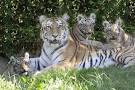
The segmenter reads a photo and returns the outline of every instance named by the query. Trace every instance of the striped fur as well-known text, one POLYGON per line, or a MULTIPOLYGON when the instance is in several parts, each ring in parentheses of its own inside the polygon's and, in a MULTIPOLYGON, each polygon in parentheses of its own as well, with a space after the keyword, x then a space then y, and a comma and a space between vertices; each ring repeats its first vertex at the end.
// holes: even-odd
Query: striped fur
POLYGON ((95 13, 91 13, 90 16, 87 17, 87 16, 80 14, 77 16, 77 22, 74 26, 72 31, 70 32, 74 34, 72 35, 76 35, 73 37, 76 38, 77 41, 84 45, 92 46, 98 48, 104 48, 104 47, 103 43, 99 42, 100 41, 91 40, 88 38, 92 38, 92 34, 94 34, 94 27, 96 22, 94 21, 96 21, 96 17, 95 13))
MULTIPOLYGON (((75 35, 72 35, 74 33, 69 34, 68 26, 66 21, 68 16, 66 15, 65 15, 61 18, 47 18, 44 16, 40 16, 41 30, 42 33, 40 35, 44 42, 42 50, 40 57, 34 58, 29 58, 29 54, 27 53, 26 52, 24 57, 17 66, 21 67, 23 68, 17 71, 22 73, 29 72, 35 72, 39 71, 43 72, 53 68, 59 68, 63 69, 70 68, 80 69, 85 68, 92 68, 90 67, 97 68, 97 67, 100 68, 107 67, 111 65, 113 65, 117 63, 122 63, 130 66, 130 64, 129 63, 133 61, 134 63, 134 59, 130 57, 126 57, 126 50, 128 49, 119 48, 106 50, 98 49, 92 46, 88 46, 81 44, 77 41, 76 40, 75 35)), ((132 53, 131 56, 133 56, 132 53)))
POLYGON ((108 39, 109 43, 111 43, 111 41, 115 47, 114 41, 113 43, 111 40, 112 38, 113 36, 115 40, 115 42, 117 43, 117 47, 122 47, 123 49, 118 53, 117 57, 114 57, 115 62, 117 62, 117 64, 121 64, 125 65, 122 67, 126 68, 127 67, 135 64, 135 39, 129 35, 125 33, 126 32, 122 29, 122 25, 121 21, 122 22, 120 18, 116 20, 114 24, 109 23, 108 21, 104 21, 103 23, 104 27, 105 30, 106 28, 106 32, 104 29, 104 32, 110 36, 111 36, 111 38, 108 39), (108 33, 109 31, 109 35, 108 33))
POLYGON ((113 34, 111 28, 112 30, 112 24, 109 22, 105 20, 105 22, 104 20, 102 26, 103 24, 103 28, 104 36, 106 40, 106 44, 104 44, 104 47, 106 47, 106 49, 116 48, 121 47, 121 46, 114 37, 114 32, 113 34))
MULTIPOLYGON (((126 67, 125 68, 131 65, 134 65, 135 63, 134 64, 135 60, 135 48, 131 47, 126 48, 122 47, 117 43, 112 42, 111 44, 110 41, 108 44, 104 44, 104 45, 105 46, 101 47, 102 46, 98 47, 103 49, 100 51, 106 52, 107 52, 107 54, 103 53, 101 52, 103 56, 104 54, 106 57, 108 53, 109 54, 110 54, 111 59, 110 59, 113 64, 115 63, 116 64, 120 64, 125 65, 122 67, 126 67)), ((84 44, 81 43, 79 39, 78 40, 79 35, 77 35, 77 32, 73 31, 71 31, 71 35, 74 40, 76 43, 78 48, 80 49, 80 46, 84 45, 84 44)), ((87 47, 89 51, 89 48, 94 48, 95 51, 96 49, 97 54, 98 54, 100 50, 93 46, 94 45, 88 45, 88 44, 84 46, 88 46, 87 47)), ((110 23, 109 28, 110 29, 106 28, 107 29, 110 30, 109 33, 110 34, 111 34, 111 25, 110 23)), ((109 42, 110 40, 110 38, 111 40, 113 36, 109 38, 109 42)), ((90 50, 92 54, 93 51, 90 50)), ((99 66, 96 67, 100 67, 100 63, 99 66)), ((106 66, 105 63, 104 65, 106 66)), ((92 56, 91 54, 90 56, 92 56)), ((93 59, 92 61, 94 61, 93 59)), ((102 63, 102 60, 101 61, 102 63)), ((108 65, 109 67, 109 64, 108 65)))
POLYGON ((105 34, 104 36, 106 39, 107 43, 111 43, 110 42, 113 37, 113 35, 111 31, 111 23, 107 22, 109 21, 104 21, 103 23, 103 27, 104 29, 103 30, 105 34))
POLYGON ((116 41, 119 42, 122 46, 126 47, 131 46, 135 46, 135 38, 130 35, 126 33, 125 32, 122 28, 122 22, 120 18, 116 20, 115 24, 112 25, 112 30, 111 28, 113 35, 114 33, 114 37, 118 40, 116 41))
POLYGON ((15 68, 14 67, 14 71, 21 74, 21 73, 25 73, 26 71, 30 72, 34 72, 42 70, 42 69, 47 67, 48 66, 49 66, 54 63, 57 63, 59 59, 59 56, 61 56, 63 48, 66 46, 69 33, 67 21, 66 23, 67 18, 68 20, 68 16, 69 15, 65 14, 61 17, 47 18, 47 17, 43 15, 39 17, 39 19, 41 26, 40 36, 43 41, 44 42, 42 47, 41 54, 39 57, 35 58, 29 58, 29 54, 27 52, 24 57, 24 58, 19 61, 19 65, 18 62, 16 62, 15 67, 18 67, 16 66, 21 67, 23 67, 21 68, 23 69, 19 68, 20 70, 20 71, 15 68))
MULTIPOLYGON (((107 21, 102 22, 106 24, 105 28, 109 29, 104 32, 107 34, 109 34, 107 32, 109 31, 110 32, 109 36, 114 37, 114 38, 118 44, 119 43, 121 46, 126 47, 131 46, 135 46, 135 38, 130 35, 126 33, 125 32, 122 28, 122 22, 120 18, 116 20, 114 24, 111 24, 107 21), (109 26, 110 27, 107 26, 108 24, 109 26)), ((107 40, 110 41, 110 38, 107 40)))

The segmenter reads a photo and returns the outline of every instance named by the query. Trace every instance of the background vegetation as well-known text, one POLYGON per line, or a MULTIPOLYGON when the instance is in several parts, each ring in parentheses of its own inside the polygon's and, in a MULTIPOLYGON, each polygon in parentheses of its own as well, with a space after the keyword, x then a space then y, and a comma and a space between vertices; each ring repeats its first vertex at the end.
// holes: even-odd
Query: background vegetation
POLYGON ((39 48, 41 45, 41 41, 39 37, 40 26, 38 23, 38 16, 42 15, 43 14, 49 16, 60 16, 64 13, 68 13, 71 17, 69 21, 71 28, 75 21, 75 17, 80 13, 88 15, 93 12, 96 13, 97 17, 97 24, 95 28, 97 32, 95 33, 94 38, 98 40, 102 40, 102 35, 100 32, 102 29, 102 21, 106 19, 106 20, 110 20, 113 22, 117 17, 121 17, 123 19, 124 23, 124 27, 127 31, 132 33, 135 29, 135 4, 134 0, 2 0, 0 3, 0 50, 0 54, 2 55, 9 56, 18 53, 24 46, 24 51, 29 51, 34 54, 37 50, 41 50, 39 48))

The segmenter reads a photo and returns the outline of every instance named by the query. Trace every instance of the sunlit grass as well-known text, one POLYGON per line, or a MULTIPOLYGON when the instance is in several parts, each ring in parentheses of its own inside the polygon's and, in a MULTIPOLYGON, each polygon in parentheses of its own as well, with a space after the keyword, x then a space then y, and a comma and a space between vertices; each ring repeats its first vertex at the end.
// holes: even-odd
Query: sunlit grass
POLYGON ((9 80, 8 82, 4 77, 0 77, 0 82, 3 82, 0 85, 0 90, 37 90, 134 90, 135 86, 135 67, 132 67, 127 69, 123 69, 115 67, 109 67, 111 68, 99 69, 91 69, 76 71, 78 70, 69 70, 65 71, 57 70, 53 70, 46 73, 44 73, 35 77, 31 77, 21 76, 15 78, 12 76, 11 75, 9 80), (3 89, 1 87, 5 87, 3 89), (8 88, 10 87, 11 89, 8 88), (12 80, 12 84, 11 82, 12 80))
POLYGON ((0 76, 0 90, 19 90, 19 86, 17 86, 17 83, 13 81, 9 81, 2 76, 0 76))

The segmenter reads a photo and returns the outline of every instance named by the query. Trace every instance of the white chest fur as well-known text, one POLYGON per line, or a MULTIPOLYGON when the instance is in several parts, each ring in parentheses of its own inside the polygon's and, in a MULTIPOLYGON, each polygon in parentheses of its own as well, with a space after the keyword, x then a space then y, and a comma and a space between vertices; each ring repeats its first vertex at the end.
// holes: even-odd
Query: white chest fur
POLYGON ((63 53, 64 49, 62 49, 66 46, 52 45, 54 44, 50 45, 44 45, 44 53, 42 53, 46 55, 45 56, 44 58, 48 59, 50 62, 50 64, 55 64, 59 62, 61 59, 62 61, 63 55, 63 53))

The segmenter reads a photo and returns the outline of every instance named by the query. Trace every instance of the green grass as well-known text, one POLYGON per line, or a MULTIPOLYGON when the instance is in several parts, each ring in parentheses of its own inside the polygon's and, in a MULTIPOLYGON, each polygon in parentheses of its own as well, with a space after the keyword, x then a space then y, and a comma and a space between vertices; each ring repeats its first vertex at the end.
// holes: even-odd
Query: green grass
POLYGON ((14 80, 16 82, 9 81, 8 81, 2 76, 0 76, 0 90, 20 90, 18 86, 17 88, 17 84, 16 81, 14 80))
POLYGON ((21 76, 14 78, 13 76, 9 76, 9 79, 4 79, 4 77, 0 77, 0 82, 3 84, 0 84, 0 90, 135 90, 135 67, 131 67, 126 69, 123 69, 115 67, 109 67, 111 68, 99 69, 91 69, 76 71, 78 70, 70 70, 64 71, 56 70, 50 71, 46 73, 42 74, 37 77, 31 77, 21 76), (12 84, 11 82, 12 80, 12 84))

